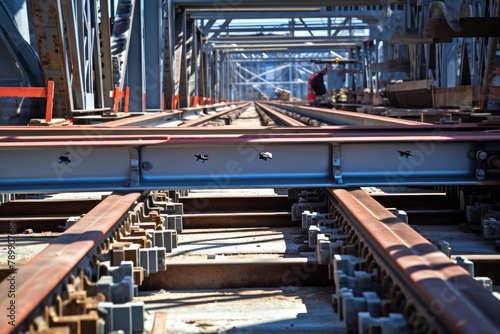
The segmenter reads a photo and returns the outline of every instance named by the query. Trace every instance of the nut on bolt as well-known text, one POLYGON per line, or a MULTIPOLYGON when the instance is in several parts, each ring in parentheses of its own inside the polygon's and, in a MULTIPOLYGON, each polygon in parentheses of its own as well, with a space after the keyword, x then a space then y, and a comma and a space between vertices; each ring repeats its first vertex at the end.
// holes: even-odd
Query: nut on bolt
POLYGON ((153 168, 153 164, 152 163, 148 161, 143 161, 141 165, 142 169, 146 170, 147 171, 151 170, 153 168))
POLYGON ((488 155, 486 151, 482 150, 478 150, 478 152, 477 150, 475 156, 478 161, 485 161, 487 159, 488 155))

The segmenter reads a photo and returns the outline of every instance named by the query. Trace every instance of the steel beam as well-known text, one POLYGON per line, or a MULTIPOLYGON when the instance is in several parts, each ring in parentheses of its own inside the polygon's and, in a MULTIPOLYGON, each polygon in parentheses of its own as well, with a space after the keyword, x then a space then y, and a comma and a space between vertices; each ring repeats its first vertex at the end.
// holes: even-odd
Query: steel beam
POLYGON ((337 43, 333 42, 334 43, 317 43, 311 44, 301 43, 275 44, 277 45, 263 44, 256 44, 258 43, 250 44, 226 45, 222 44, 213 46, 214 49, 225 49, 233 51, 243 51, 240 49, 253 49, 260 48, 258 49, 269 48, 301 48, 305 50, 312 49, 322 49, 343 48, 341 47, 350 48, 357 47, 361 45, 360 43, 348 42, 341 42, 337 43))
POLYGON ((3 163, 0 173, 0 188, 4 193, 17 192, 87 191, 114 190, 186 189, 203 188, 207 189, 271 187, 337 187, 420 185, 500 185, 500 176, 497 168, 490 165, 490 161, 500 149, 500 133, 484 133, 383 135, 370 133, 351 135, 334 135, 295 134, 269 135, 256 133, 247 135, 179 136, 101 136, 97 135, 73 136, 71 141, 55 137, 3 137, 0 142, 0 158, 3 163))
POLYGON ((35 0, 30 2, 33 15, 33 24, 38 44, 38 55, 40 59, 45 82, 49 80, 53 80, 57 88, 54 93, 54 117, 69 118, 74 108, 70 75, 70 71, 68 61, 68 54, 67 41, 65 37, 63 17, 62 13, 61 0, 53 0, 47 1, 35 0))
MULTIPOLYGON (((216 104, 213 105, 195 108, 188 108, 171 112, 157 113, 151 113, 147 116, 141 116, 104 123, 99 126, 92 126, 40 127, 12 126, 0 126, 0 138, 32 137, 34 141, 38 137, 58 137, 62 140, 75 136, 98 136, 103 138, 111 136, 126 135, 137 138, 149 135, 161 136, 167 133, 171 136, 177 136, 194 135, 198 136, 229 135, 248 135, 260 133, 266 136, 288 134, 292 134, 329 136, 333 133, 337 135, 348 136, 357 136, 364 133, 394 135, 392 136, 421 135, 436 133, 473 133, 480 135, 483 131, 497 129, 496 124, 489 128, 484 125, 477 123, 447 124, 436 124, 421 123, 413 125, 397 123, 373 126, 362 125, 338 126, 334 125, 328 126, 300 128, 294 127, 205 127, 182 128, 165 126, 169 121, 192 118, 202 110, 208 112, 219 111, 225 108, 228 104, 216 104), (162 119, 161 113, 165 115, 165 119, 162 119), (146 119, 150 117, 154 119, 146 119)), ((234 104, 242 104, 246 102, 239 102, 234 104)))
POLYGON ((357 9, 334 8, 333 10, 326 10, 320 7, 313 7, 293 8, 289 7, 273 8, 261 8, 257 10, 247 9, 238 10, 237 8, 224 11, 224 9, 200 10, 188 10, 188 14, 194 19, 206 19, 210 20, 223 19, 268 19, 291 18, 332 18, 336 17, 357 18, 371 18, 376 19, 387 12, 383 10, 357 6, 357 9))
POLYGON ((317 43, 350 43, 348 44, 357 43, 361 44, 368 36, 344 36, 326 37, 322 36, 312 37, 314 36, 306 37, 298 37, 276 36, 246 36, 238 36, 214 38, 207 39, 207 42, 217 45, 222 44, 238 44, 237 46, 232 45, 235 48, 239 47, 238 43, 242 44, 253 43, 278 45, 285 44, 301 44, 305 46, 309 45, 313 45, 317 43))
MULTIPOLYGON (((174 5, 180 7, 187 9, 226 9, 255 8, 278 7, 291 7, 304 6, 304 1, 300 0, 276 0, 272 1, 264 0, 241 0, 237 1, 215 0, 174 0, 174 5)), ((363 6, 380 5, 384 4, 389 5, 406 5, 407 1, 405 0, 353 0, 311 0, 306 2, 308 6, 363 6)))
POLYGON ((161 111, 163 103, 162 99, 163 85, 163 59, 162 61, 164 40, 163 31, 163 0, 150 1, 144 2, 144 13, 145 17, 144 22, 145 57, 146 93, 146 109, 149 111, 161 111))
POLYGON ((267 102, 264 104, 272 106, 277 110, 290 111, 298 114, 302 116, 311 117, 311 118, 338 125, 363 125, 367 126, 388 125, 409 125, 426 127, 428 124, 415 121, 389 117, 359 113, 355 113, 348 111, 339 110, 324 108, 320 108, 305 106, 295 106, 292 104, 286 104, 267 102))
POLYGON ((125 87, 130 87, 130 100, 129 98, 130 111, 135 112, 144 112, 146 109, 146 88, 147 84, 154 84, 151 82, 146 82, 146 53, 145 43, 146 39, 144 37, 146 18, 144 15, 145 0, 135 0, 134 3, 131 22, 130 40, 127 51, 128 55, 126 65, 126 75, 124 79, 125 86, 121 89, 125 91, 125 87))

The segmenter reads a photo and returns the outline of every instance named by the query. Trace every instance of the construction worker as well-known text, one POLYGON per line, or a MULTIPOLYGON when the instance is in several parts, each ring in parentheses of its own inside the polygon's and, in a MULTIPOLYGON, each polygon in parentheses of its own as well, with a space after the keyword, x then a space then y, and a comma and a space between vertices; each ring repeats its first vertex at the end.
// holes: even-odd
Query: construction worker
POLYGON ((325 86, 323 77, 328 71, 327 66, 320 71, 312 74, 308 81, 308 101, 310 106, 320 106, 320 104, 324 104, 327 97, 327 91, 325 86))

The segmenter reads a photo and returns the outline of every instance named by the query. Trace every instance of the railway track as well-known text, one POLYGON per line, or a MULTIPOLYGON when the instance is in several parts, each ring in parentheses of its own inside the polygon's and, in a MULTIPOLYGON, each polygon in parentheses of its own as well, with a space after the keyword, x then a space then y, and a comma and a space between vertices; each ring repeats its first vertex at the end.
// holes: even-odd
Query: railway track
MULTIPOLYGON (((106 331, 120 328, 110 317, 129 315, 132 322, 123 325, 126 331, 135 332, 152 329, 150 321, 144 322, 143 314, 162 313, 155 294, 134 294, 134 285, 140 286, 141 291, 174 291, 185 289, 272 288, 319 285, 324 288, 303 287, 309 292, 333 301, 330 317, 339 319, 331 324, 330 319, 315 329, 326 333, 334 328, 350 332, 366 333, 369 326, 380 328, 381 332, 392 326, 401 331, 436 333, 458 333, 495 332, 500 327, 493 308, 500 301, 465 270, 362 190, 325 190, 291 192, 297 196, 267 196, 240 198, 183 198, 173 192, 111 194, 87 214, 53 241, 38 255, 12 273, 15 280, 16 330, 23 331, 62 327, 72 332, 95 333, 105 320, 106 331), (272 243, 282 237, 288 251, 276 251, 272 243), (232 203, 239 202, 237 209, 248 214, 227 212, 232 203), (245 253, 245 247, 255 247, 251 253, 245 253), (214 248, 215 252, 205 252, 205 248, 214 248), (276 208, 291 209, 276 213, 276 208)), ((299 332, 314 322, 294 321, 299 332)), ((8 276, 0 285, 0 291, 8 291, 11 286, 8 276)), ((5 298, 0 305, 1 309, 8 309, 11 299, 5 298)), ((8 324, 1 326, 3 333, 11 329, 8 324)), ((262 327, 260 332, 283 327, 262 327)), ((212 326, 222 326, 213 321, 212 326)))
MULTIPOLYGON (((366 189, 289 189, 286 197, 281 189, 264 195, 257 189, 254 195, 241 197, 241 191, 232 192, 230 197, 214 195, 217 190, 113 192, 103 200, 77 201, 17 200, 0 206, 0 229, 4 234, 3 245, 6 256, 0 289, 8 297, 0 300, 0 309, 9 310, 0 325, 0 332, 60 333, 99 333, 117 330, 133 333, 161 331, 190 333, 221 331, 240 333, 297 332, 379 332, 458 333, 497 332, 500 325, 493 311, 500 305, 488 279, 474 280, 470 263, 451 251, 448 243, 427 236, 450 233, 429 229, 437 221, 453 226, 473 207, 450 203, 450 196, 429 193, 418 195, 367 194, 366 189), (36 244, 37 234, 50 240, 44 250, 23 265, 18 256, 20 240, 36 244), (400 211, 384 207, 404 209, 421 234, 408 225, 400 211), (238 317, 234 311, 249 315, 238 317)), ((348 128, 325 126, 325 118, 354 117, 339 111, 330 111, 316 119, 311 115, 322 112, 311 108, 258 103, 255 107, 245 104, 213 111, 185 122, 175 132, 188 138, 192 127, 218 127, 218 132, 230 134, 241 133, 243 127, 264 125, 281 134, 302 133, 324 135, 333 131, 350 136, 367 130, 366 126, 348 128), (322 125, 315 128, 303 125, 322 125)), ((165 114, 111 122, 96 130, 102 141, 114 140, 118 145, 131 138, 125 136, 140 129, 128 128, 125 132, 117 127, 165 120, 165 114)), ((497 267, 499 258, 492 246, 488 255, 474 253, 475 275, 489 276, 498 284, 498 273, 491 269, 497 267)), ((407 131, 437 131, 425 125, 393 120, 407 131)), ((442 127, 439 133, 460 131, 467 133, 485 129, 467 125, 442 127)), ((73 140, 90 135, 83 126, 79 129, 61 129, 60 135, 74 134, 73 140)), ((371 115, 354 115, 360 124, 379 124, 379 118, 371 115)), ((170 140, 157 131, 143 138, 142 143, 170 140)), ((390 131, 394 136, 402 129, 377 125, 371 131, 390 131)), ((26 132, 48 141, 57 141, 56 137, 44 137, 45 130, 26 132)), ((11 129, 1 129, 5 136, 11 129)))

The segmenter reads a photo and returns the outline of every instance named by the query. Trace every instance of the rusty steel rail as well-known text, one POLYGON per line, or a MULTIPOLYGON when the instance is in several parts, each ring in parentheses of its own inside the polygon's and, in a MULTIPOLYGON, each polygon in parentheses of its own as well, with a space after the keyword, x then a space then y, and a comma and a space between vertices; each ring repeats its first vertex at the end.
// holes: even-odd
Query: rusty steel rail
POLYGON ((0 291, 12 291, 12 298, 1 297, 0 304, 1 310, 7 310, 14 305, 15 311, 15 318, 2 317, 0 324, 0 333, 8 333, 12 330, 33 320, 32 315, 42 312, 41 306, 46 302, 51 305, 55 298, 55 294, 59 291, 61 282, 65 282, 71 274, 76 274, 79 269, 86 268, 99 251, 98 249, 106 241, 117 226, 125 217, 128 211, 141 196, 141 193, 132 193, 124 194, 114 193, 105 199, 86 215, 76 224, 71 227, 59 237, 55 239, 41 252, 21 268, 14 268, 9 278, 0 283, 0 291), (8 323, 12 319, 14 326, 8 323), (14 289, 11 283, 14 282, 14 289))
POLYGON ((388 117, 354 112, 348 111, 313 107, 302 105, 304 106, 299 106, 291 104, 271 102, 266 102, 266 104, 285 111, 292 112, 324 122, 342 125, 364 125, 368 126, 379 125, 417 126, 424 127, 432 126, 430 124, 409 120, 388 117))
POLYGON ((259 108, 272 119, 285 126, 298 127, 302 127, 307 125, 304 123, 291 117, 287 116, 282 113, 276 111, 262 103, 259 103, 255 102, 256 108, 259 108))
POLYGON ((325 193, 332 203, 331 212, 338 220, 337 225, 347 237, 348 242, 341 247, 342 254, 349 254, 362 257, 367 260, 359 266, 376 276, 391 302, 391 311, 403 313, 413 333, 499 333, 500 319, 497 311, 500 307, 500 301, 471 276, 466 270, 452 262, 448 257, 410 227, 388 211, 362 190, 329 189, 325 193))
POLYGON ((250 106, 251 102, 246 102, 248 103, 243 103, 236 106, 232 108, 228 108, 220 111, 213 114, 205 115, 195 119, 186 121, 178 126, 182 128, 187 127, 195 127, 200 126, 204 123, 223 117, 232 117, 231 114, 232 113, 241 111, 250 106))
MULTIPOLYGON (((58 127, 37 127, 15 126, 0 126, 0 136, 9 137, 28 136, 32 137, 43 136, 59 136, 63 137, 76 136, 99 136, 103 137, 110 136, 127 135, 139 137, 147 135, 165 135, 165 133, 178 136, 185 135, 199 135, 246 134, 285 134, 289 133, 316 134, 358 134, 367 132, 389 134, 428 133, 440 134, 459 132, 499 132, 496 126, 489 128, 476 123, 446 124, 432 125, 428 124, 400 125, 359 125, 343 126, 333 125, 317 127, 310 126, 304 127, 269 126, 259 127, 190 127, 183 128, 175 127, 147 127, 148 119, 140 124, 114 127, 105 123, 91 126, 77 125, 58 127)), ((158 114, 156 118, 162 118, 158 114)))

